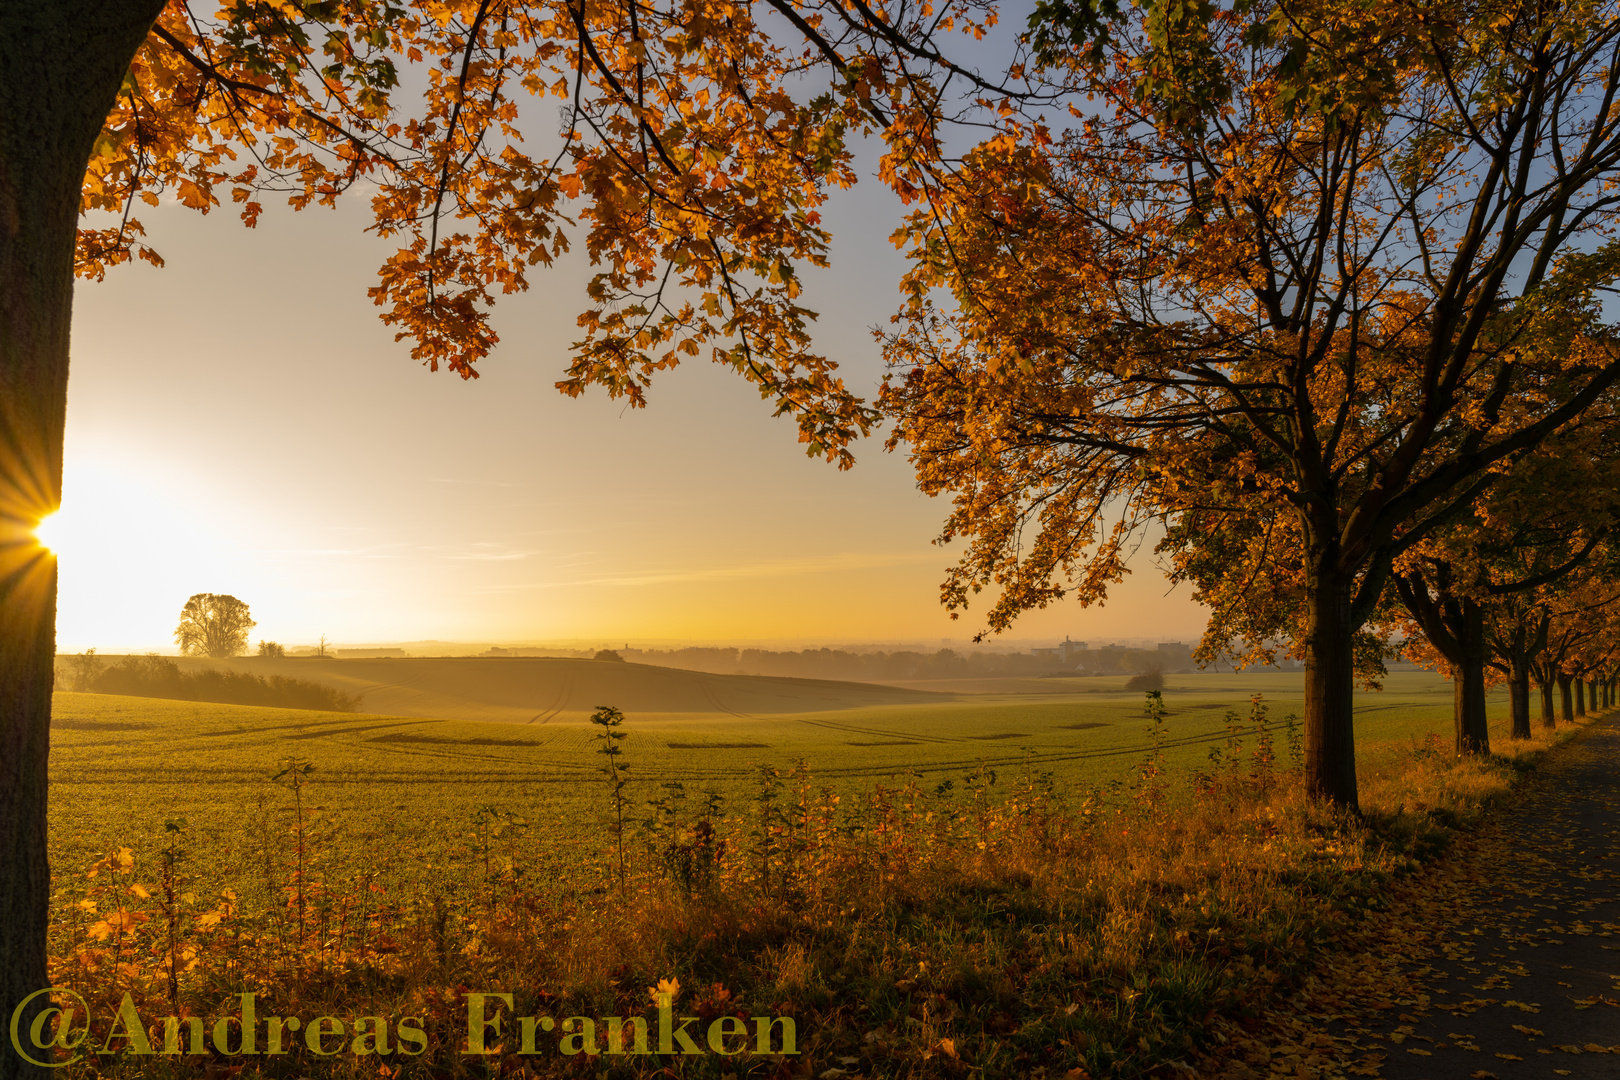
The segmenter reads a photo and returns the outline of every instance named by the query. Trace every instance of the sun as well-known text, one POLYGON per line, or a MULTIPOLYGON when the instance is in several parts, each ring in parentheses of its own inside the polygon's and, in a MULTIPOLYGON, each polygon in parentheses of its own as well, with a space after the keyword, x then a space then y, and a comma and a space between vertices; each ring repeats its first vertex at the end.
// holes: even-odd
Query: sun
POLYGON ((40 546, 56 553, 66 538, 60 511, 45 515, 32 530, 36 540, 40 546))
POLYGON ((39 525, 34 526, 34 541, 53 555, 62 555, 66 548, 73 546, 73 515, 56 510, 39 519, 39 525))

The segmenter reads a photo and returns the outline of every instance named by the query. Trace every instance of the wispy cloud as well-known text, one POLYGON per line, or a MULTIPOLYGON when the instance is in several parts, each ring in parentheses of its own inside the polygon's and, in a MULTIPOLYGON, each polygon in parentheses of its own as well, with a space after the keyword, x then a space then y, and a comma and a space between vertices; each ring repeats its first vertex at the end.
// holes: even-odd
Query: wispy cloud
POLYGON ((450 560, 461 561, 475 561, 492 562, 515 561, 525 559, 537 553, 532 551, 490 551, 488 552, 463 552, 447 556, 450 560))
POLYGON ((299 547, 260 549, 251 549, 241 552, 244 556, 266 560, 346 559, 392 560, 403 557, 410 553, 410 545, 375 545, 364 547, 299 547))
POLYGON ((427 482, 431 483, 500 488, 523 488, 532 486, 532 482, 521 482, 459 478, 441 478, 427 478, 427 482))
POLYGON ((546 581, 490 584, 479 591, 496 593, 526 590, 542 590, 590 586, 629 587, 709 581, 799 576, 824 573, 837 573, 923 563, 937 563, 941 556, 935 552, 905 554, 852 552, 791 559, 768 560, 680 570, 634 571, 546 581))

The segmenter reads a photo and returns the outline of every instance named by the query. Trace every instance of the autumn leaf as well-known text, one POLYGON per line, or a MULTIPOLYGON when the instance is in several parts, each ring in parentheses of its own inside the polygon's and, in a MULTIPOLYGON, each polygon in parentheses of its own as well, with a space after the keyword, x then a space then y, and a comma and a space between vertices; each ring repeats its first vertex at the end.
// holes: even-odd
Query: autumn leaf
POLYGON ((678 998, 681 987, 679 980, 673 977, 668 979, 660 978, 656 986, 649 987, 647 991, 654 1005, 660 1008, 671 1007, 678 998))

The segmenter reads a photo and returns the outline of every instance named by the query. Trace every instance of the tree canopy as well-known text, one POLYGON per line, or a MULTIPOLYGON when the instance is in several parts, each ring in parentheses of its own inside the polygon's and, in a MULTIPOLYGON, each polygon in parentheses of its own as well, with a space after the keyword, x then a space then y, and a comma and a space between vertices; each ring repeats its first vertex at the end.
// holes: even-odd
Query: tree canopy
MULTIPOLYGON (((886 347, 896 373, 883 402, 926 490, 955 500, 942 536, 968 545, 943 594, 954 609, 991 587, 990 627, 1063 597, 1100 601, 1150 520, 1169 524, 1177 566, 1209 599, 1246 594, 1261 574, 1266 615, 1307 659, 1306 748, 1309 789, 1350 807, 1356 804, 1351 694, 1366 627, 1379 615, 1394 560, 1466 510, 1504 469, 1553 433, 1576 424, 1620 376, 1620 340, 1600 304, 1620 268, 1620 246, 1609 240, 1620 176, 1620 14, 1612 4, 1502 4, 1456 11, 1401 1, 1364 6, 1276 1, 1227 7, 1160 4, 1055 17, 1043 41, 1046 61, 1068 68, 1076 89, 1065 129, 1020 124, 978 147, 902 233, 913 254, 909 303, 886 347), (1272 549, 1298 553, 1291 567, 1267 558, 1272 549)), ((1230 634, 1217 602, 1213 636, 1230 634)))
POLYGON ((249 632, 256 624, 251 618, 249 606, 232 595, 202 593, 191 596, 182 608, 174 637, 182 654, 224 658, 239 655, 247 650, 249 632))
POLYGON ((957 86, 989 92, 1000 87, 945 59, 942 40, 959 31, 978 39, 997 19, 989 0, 952 0, 930 8, 772 0, 761 3, 529 3, 471 0, 320 2, 224 3, 212 14, 176 1, 161 7, 100 130, 84 177, 83 207, 111 217, 78 233, 76 272, 95 279, 134 257, 161 264, 138 215, 166 192, 200 213, 230 205, 252 227, 272 196, 298 207, 332 204, 352 189, 366 191, 376 233, 401 245, 381 267, 369 295, 418 361, 471 378, 499 339, 488 320, 496 298, 528 289, 533 272, 582 242, 595 270, 583 293, 573 362, 557 386, 571 395, 597 385, 639 407, 653 373, 705 352, 755 384, 778 412, 794 416, 809 452, 849 465, 848 441, 869 431, 876 415, 836 374, 837 363, 813 349, 808 327, 815 314, 800 305, 799 267, 825 265, 829 236, 819 216, 829 191, 856 183, 850 140, 872 134, 886 142, 881 177, 911 200, 929 188, 940 157, 938 138, 957 86))

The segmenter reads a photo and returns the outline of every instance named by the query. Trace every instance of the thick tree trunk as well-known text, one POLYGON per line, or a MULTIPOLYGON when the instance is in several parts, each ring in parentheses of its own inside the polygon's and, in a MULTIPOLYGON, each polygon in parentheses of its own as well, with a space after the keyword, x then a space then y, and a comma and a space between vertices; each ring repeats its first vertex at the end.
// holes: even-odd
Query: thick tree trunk
POLYGON ((1544 728, 1554 728, 1556 724, 1553 693, 1553 682, 1544 679, 1539 682, 1541 705, 1541 716, 1544 728))
MULTIPOLYGON (((0 4, 0 1025, 26 1035, 43 1000, 14 1016, 20 1002, 46 986, 46 939, 50 882, 47 858, 47 763, 53 669, 56 574, 54 559, 34 542, 31 529, 58 504, 61 480, 74 251, 82 179, 91 149, 133 55, 162 6, 161 0, 99 0, 91 4, 53 0, 3 0, 0 4)), ((0 1080, 46 1073, 24 1062, 6 1038, 0 1042, 0 1080)))
POLYGON ((1593 680, 1588 680, 1588 707, 1590 712, 1595 713, 1600 709, 1598 698, 1598 682, 1593 680))
POLYGON ((1512 663, 1509 679, 1511 726, 1510 738, 1514 740, 1529 739, 1531 735, 1530 704, 1530 674, 1528 666, 1516 658, 1512 663))
POLYGON ((1573 679, 1572 690, 1575 715, 1583 718, 1587 713, 1583 678, 1578 676, 1573 679))
POLYGON ((1571 689, 1572 677, 1561 672, 1556 676, 1560 693, 1560 718, 1565 722, 1573 722, 1575 714, 1573 708, 1571 689))
POLYGON ((1459 650, 1453 666, 1455 751, 1458 756, 1486 755, 1490 752, 1486 705, 1485 674, 1487 652, 1482 609, 1478 603, 1463 598, 1461 602, 1461 617, 1455 629, 1459 650))
POLYGON ((1304 721, 1306 787, 1311 796, 1324 799, 1341 806, 1359 810, 1358 801, 1353 720, 1354 665, 1351 608, 1352 580, 1333 573, 1320 573, 1312 583, 1306 644, 1304 721))

